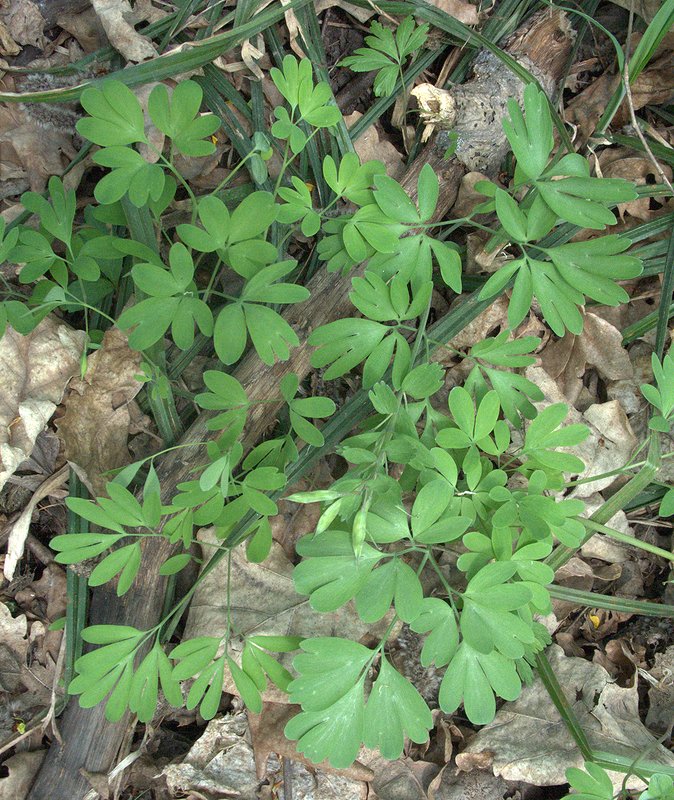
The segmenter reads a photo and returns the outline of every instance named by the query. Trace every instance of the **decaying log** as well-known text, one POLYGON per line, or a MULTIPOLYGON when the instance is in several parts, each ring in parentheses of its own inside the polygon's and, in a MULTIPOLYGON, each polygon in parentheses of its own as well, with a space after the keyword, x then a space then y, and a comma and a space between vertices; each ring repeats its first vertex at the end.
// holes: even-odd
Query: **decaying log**
MULTIPOLYGON (((68 705, 58 724, 63 744, 53 743, 43 763, 29 796, 29 800, 52 800, 58 798, 81 800, 91 788, 85 773, 108 773, 124 755, 124 744, 129 741, 130 717, 113 724, 105 720, 102 704, 92 709, 81 709, 75 698, 68 705)), ((254 353, 248 353, 233 372, 252 400, 268 400, 278 396, 278 384, 285 374, 294 371, 301 379, 309 373, 310 349, 305 340, 312 329, 353 312, 348 296, 355 271, 346 277, 322 270, 309 281, 310 299, 287 310, 285 317, 298 333, 302 343, 292 353, 289 361, 269 367, 262 364, 254 353)), ((93 624, 108 623, 132 625, 147 630, 160 620, 166 581, 158 575, 156 568, 172 551, 167 542, 153 538, 143 542, 143 564, 132 590, 118 599, 111 585, 103 586, 93 592, 89 622, 93 624)), ((561 12, 545 10, 537 15, 510 37, 506 45, 507 51, 535 73, 544 86, 553 91, 559 82, 570 51, 572 33, 565 16, 561 12)), ((498 92, 488 91, 479 68, 475 80, 454 89, 464 97, 480 95, 481 111, 476 120, 473 113, 471 130, 480 140, 481 163, 488 172, 497 169, 502 157, 501 130, 500 122, 508 96, 520 96, 519 80, 504 76, 505 67, 488 63, 491 88, 498 87, 498 92)), ((445 215, 454 202, 463 175, 475 166, 462 150, 449 159, 442 158, 446 147, 431 142, 407 171, 401 183, 411 196, 415 197, 417 177, 424 163, 430 163, 440 178, 440 195, 437 212, 439 219, 445 215)), ((188 446, 168 454, 158 465, 164 500, 169 501, 177 484, 192 477, 190 470, 203 459, 203 446, 196 444, 212 436, 206 429, 208 414, 202 414, 185 434, 181 443, 188 446)), ((248 447, 256 442, 273 425, 278 408, 273 402, 253 406, 245 436, 248 447)), ((460 127, 464 115, 471 115, 471 105, 460 102, 455 124, 460 127)))

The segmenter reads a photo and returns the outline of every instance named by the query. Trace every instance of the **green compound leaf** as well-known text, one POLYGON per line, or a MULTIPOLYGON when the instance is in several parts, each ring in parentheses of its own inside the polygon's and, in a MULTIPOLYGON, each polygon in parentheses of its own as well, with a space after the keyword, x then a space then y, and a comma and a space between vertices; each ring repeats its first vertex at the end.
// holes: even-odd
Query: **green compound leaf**
POLYGON ((110 580, 119 573, 119 578, 116 591, 117 596, 122 596, 130 589, 140 567, 141 559, 141 552, 140 543, 135 543, 117 549, 103 559, 94 569, 89 578, 89 584, 93 586, 99 586, 110 580))
POLYGON ((355 686, 362 685, 363 672, 373 657, 373 651, 351 640, 333 637, 322 637, 303 640, 300 645, 303 652, 294 657, 293 666, 300 675, 289 685, 289 702, 299 703, 305 711, 320 711, 330 707, 349 692, 355 686))
POLYGON ((427 667, 434 663, 437 668, 444 666, 450 662, 454 656, 459 644, 459 633, 455 613, 448 603, 438 598, 425 597, 423 601, 420 614, 410 624, 411 629, 418 633, 427 633, 421 653, 420 659, 422 666, 427 667))
POLYGON ((208 430, 223 430, 233 427, 243 429, 247 415, 248 399, 245 391, 237 379, 226 373, 215 370, 207 370, 203 375, 206 386, 210 391, 196 395, 195 401, 199 407, 207 410, 223 412, 210 419, 207 424, 208 430))
POLYGON ((496 650, 506 657, 512 659, 521 658, 526 650, 526 645, 534 644, 535 637, 530 625, 513 612, 528 605, 532 597, 531 590, 522 584, 505 584, 484 587, 480 582, 481 572, 471 580, 464 596, 464 606, 461 616, 461 630, 464 641, 474 650, 483 654, 488 654, 496 650))
POLYGON ((374 320, 347 318, 332 322, 320 327, 309 336, 309 344, 317 347, 311 358, 312 366, 320 368, 330 365, 323 375, 326 380, 331 380, 348 372, 368 357, 391 329, 374 320))
POLYGON ((294 568, 293 575, 296 590, 301 594, 310 596, 311 607, 320 612, 334 611, 356 596, 365 583, 373 568, 384 555, 363 542, 360 555, 355 557, 351 532, 329 530, 309 538, 307 536, 298 542, 298 552, 304 559, 294 568))
POLYGON ((169 251, 170 272, 154 263, 135 264, 131 271, 135 285, 150 297, 125 310, 118 320, 119 327, 125 329, 136 326, 129 336, 129 346, 141 350, 146 349, 161 339, 169 327, 176 345, 181 349, 186 350, 193 344, 195 324, 205 336, 213 333, 213 318, 209 306, 198 298, 193 278, 195 268, 190 253, 182 243, 175 243, 169 251))
POLYGON ((148 163, 139 153, 128 147, 112 146, 99 151, 93 155, 94 162, 112 170, 97 183, 94 192, 95 199, 104 206, 115 203, 127 194, 132 204, 138 208, 145 206, 151 200, 157 202, 164 192, 165 178, 161 165, 148 163))
POLYGON ((420 612, 423 598, 422 586, 414 570, 400 558, 393 558, 378 568, 373 570, 367 577, 364 584, 356 596, 356 605, 360 618, 366 622, 375 622, 385 616, 393 602, 396 612, 403 621, 409 622, 415 619, 420 612))
POLYGON ((515 700, 521 692, 521 683, 514 661, 505 657, 495 650, 487 654, 476 651, 463 641, 448 667, 440 687, 439 702, 441 709, 447 713, 453 713, 462 702, 468 719, 475 724, 484 725, 492 721, 495 715, 496 707, 494 694, 508 700, 515 700))
POLYGON ((519 167, 529 179, 536 179, 541 175, 547 165, 554 143, 552 128, 552 121, 546 95, 534 84, 528 84, 524 92, 524 105, 526 117, 514 99, 508 100, 509 119, 503 119, 503 127, 519 167))
POLYGON ((373 189, 375 175, 386 174, 385 165, 379 161, 369 161, 361 165, 359 157, 356 153, 347 153, 342 157, 338 169, 332 156, 326 156, 323 162, 323 175, 328 186, 334 191, 336 195, 344 198, 359 206, 363 206, 374 202, 373 189))
POLYGON ((432 715, 426 703, 413 685, 396 670, 392 667, 386 658, 382 656, 378 676, 372 687, 365 711, 363 738, 365 745, 372 748, 377 747, 386 759, 396 759, 401 755, 406 736, 414 742, 420 744, 428 740, 428 732, 433 726, 432 715))
POLYGON ((671 775, 663 774, 653 774, 650 779, 648 789, 640 795, 639 800, 674 800, 674 782, 671 775))
POLYGON ((133 92, 125 84, 115 80, 110 80, 95 88, 87 88, 81 93, 80 102, 89 116, 78 121, 76 127, 80 135, 94 143, 104 147, 129 145, 138 142, 148 143, 144 131, 144 118, 140 104, 133 92))
POLYGON ((365 37, 366 47, 355 50, 354 54, 342 60, 339 66, 346 66, 356 72, 378 71, 374 83, 374 92, 376 96, 390 96, 395 89, 401 68, 408 57, 425 44, 429 28, 427 24, 417 26, 412 16, 408 16, 398 26, 395 32, 375 21, 370 25, 370 35, 365 37))
POLYGON ((538 468, 546 472, 550 470, 577 473, 583 472, 585 466, 581 459, 571 454, 558 452, 557 448, 577 445, 586 439, 590 432, 586 425, 576 424, 560 427, 568 412, 568 407, 561 402, 544 408, 529 425, 526 431, 524 447, 522 453, 527 455, 527 460, 523 466, 526 473, 538 468))
POLYGON ((316 711, 302 711, 290 720, 285 728, 284 733, 288 739, 297 740, 297 750, 315 763, 319 763, 327 759, 336 769, 344 769, 351 765, 356 758, 362 741, 364 720, 364 706, 363 687, 364 679, 361 679, 353 688, 329 707, 316 711))
POLYGON ((115 534, 95 533, 83 534, 66 534, 54 537, 50 542, 50 547, 57 552, 55 559, 56 563, 69 564, 74 564, 96 556, 110 548, 126 534, 115 534))
POLYGON ((566 770, 566 779, 574 790, 574 794, 566 796, 575 800, 612 800, 614 793, 612 781, 604 769, 591 762, 585 762, 583 770, 574 767, 566 770))
POLYGON ((669 433, 674 415, 674 359, 671 354, 666 355, 661 363, 654 352, 651 362, 656 386, 645 384, 640 386, 641 392, 649 403, 661 413, 652 417, 649 423, 651 429, 669 433))
POLYGON ((374 656, 372 651, 357 643, 344 639, 326 637, 305 640, 301 643, 302 653, 295 657, 293 664, 300 677, 291 682, 288 688, 290 702, 301 704, 303 711, 292 719, 285 728, 285 734, 289 739, 298 740, 297 749, 316 763, 328 759, 336 768, 345 768, 355 760, 363 737, 365 703, 363 693, 366 667, 374 656))
POLYGON ((172 139, 173 144, 183 155, 197 157, 209 155, 215 151, 215 145, 211 140, 203 140, 215 133, 220 125, 220 120, 213 114, 199 115, 203 93, 201 88, 195 81, 187 80, 180 83, 175 87, 170 98, 165 84, 161 83, 154 87, 148 99, 148 112, 156 127, 172 139))
MULTIPOLYGON (((41 195, 34 192, 25 192, 21 197, 21 202, 25 209, 35 214, 39 217, 42 228, 61 241, 69 245, 72 239, 73 225, 76 207, 76 197, 73 189, 66 190, 61 179, 53 175, 48 182, 49 201, 41 195)), ((11 231, 3 243, 5 224, 4 218, 0 226, 0 259, 5 260, 9 249, 14 246, 18 237, 18 230, 11 231)))

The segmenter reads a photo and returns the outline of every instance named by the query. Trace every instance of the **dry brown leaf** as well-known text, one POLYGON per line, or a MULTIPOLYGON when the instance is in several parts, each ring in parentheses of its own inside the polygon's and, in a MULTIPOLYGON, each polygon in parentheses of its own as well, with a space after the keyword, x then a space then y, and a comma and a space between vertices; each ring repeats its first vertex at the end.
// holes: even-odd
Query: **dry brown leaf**
POLYGON ((4 563, 3 574, 7 580, 12 580, 19 561, 23 554, 26 540, 28 536, 32 515, 39 502, 46 497, 50 495, 68 479, 68 469, 66 465, 45 481, 39 486, 18 518, 9 528, 9 536, 7 544, 7 551, 4 563))
POLYGON ((476 205, 485 202, 486 196, 475 189, 475 184, 480 181, 488 180, 487 176, 480 172, 472 171, 462 177, 458 193, 457 198, 452 208, 452 217, 459 218, 467 217, 471 215, 476 205))
POLYGON ((74 13, 64 13, 57 18, 57 24, 75 38, 85 53, 91 53, 106 46, 108 42, 106 34, 101 22, 93 8, 88 8, 82 11, 74 13))
POLYGON ((67 383, 78 371, 85 335, 84 331, 75 331, 49 317, 43 320, 32 333, 22 336, 9 327, 0 342, 0 374, 4 377, 0 386, 0 488, 30 454, 37 437, 53 414, 64 393, 67 383))
POLYGON ((69 392, 64 401, 65 413, 56 423, 59 435, 65 444, 65 456, 96 497, 103 495, 107 479, 104 472, 127 465, 130 459, 127 443, 132 417, 130 404, 143 386, 135 377, 139 371, 141 354, 129 348, 127 336, 118 329, 114 328, 105 333, 101 348, 89 357, 87 371, 83 379, 72 381, 69 392))
MULTIPOLYGON (((368 787, 361 780, 350 777, 348 773, 355 771, 354 766, 347 771, 326 771, 315 765, 305 767, 289 742, 277 742, 284 747, 282 753, 270 747, 271 742, 260 739, 260 729, 254 734, 251 746, 246 712, 239 711, 211 720, 203 734, 192 747, 182 763, 168 765, 162 773, 171 792, 198 792, 217 797, 235 797, 239 800, 259 800, 260 779, 266 776, 269 784, 282 787, 285 769, 289 771, 288 784, 292 786, 292 800, 366 800, 368 787), (261 766, 260 775, 256 774, 254 746, 266 750, 264 762, 261 766), (294 759, 282 765, 277 755, 294 759)), ((371 776, 370 771, 361 767, 361 771, 371 776)), ((254 724, 251 717, 251 733, 254 724)))
MULTIPOLYGON (((354 142, 355 149, 362 163, 371 160, 380 160, 386 165, 388 175, 394 178, 399 177, 404 171, 403 156, 389 140, 381 137, 376 125, 372 125, 354 142)), ((359 111, 355 111, 343 119, 349 129, 363 116, 359 111)))
MULTIPOLYGON (((602 151, 599 159, 602 175, 606 178, 621 178, 632 182, 639 186, 660 182, 660 178, 651 160, 646 157, 635 157, 632 150, 628 148, 607 148, 602 151)), ((648 221, 663 212, 662 206, 657 209, 651 209, 651 198, 643 197, 617 206, 621 217, 625 214, 644 221, 648 221)), ((660 167, 665 175, 671 180, 673 171, 669 165, 662 163, 660 167)))
MULTIPOLYGON (((565 449, 579 457, 586 466, 579 478, 587 478, 605 473, 624 466, 628 461, 636 446, 637 441, 624 411, 616 400, 605 403, 599 403, 589 406, 582 414, 571 406, 564 424, 579 423, 587 424, 590 429, 590 434, 586 440, 577 446, 565 449)), ((536 406, 540 410, 553 403, 568 402, 555 381, 542 367, 532 366, 525 371, 525 376, 539 387, 545 396, 545 400, 536 406)), ((615 481, 617 476, 611 476, 575 486, 572 497, 585 498, 608 487, 615 481)))
POLYGON ((640 16, 648 23, 652 20, 655 15, 660 9, 662 5, 662 0, 609 0, 614 4, 631 11, 640 16))
MULTIPOLYGON (((390 620, 388 616, 374 627, 363 624, 350 604, 330 614, 316 614, 309 606, 308 599, 295 591, 292 575, 293 566, 280 545, 274 542, 269 556, 261 565, 247 561, 244 548, 235 548, 232 552, 229 592, 231 604, 231 623, 237 634, 276 635, 298 635, 303 637, 338 636, 358 640, 368 632, 385 630, 390 620)), ((201 636, 224 636, 227 623, 227 598, 221 587, 227 583, 228 559, 222 559, 216 567, 208 573, 198 585, 193 596, 184 634, 185 639, 201 636)), ((206 544, 203 548, 205 557, 209 558, 213 551, 208 545, 220 544, 212 528, 199 530, 198 539, 206 544)), ((263 694, 263 699, 281 703, 288 702, 286 694, 271 686, 263 694)), ((228 674, 225 680, 225 691, 237 694, 236 690, 228 674)))
POLYGON ((621 332, 603 319, 591 313, 586 313, 582 335, 576 336, 568 332, 563 338, 550 342, 540 353, 542 365, 546 372, 557 381, 559 388, 569 402, 575 404, 579 398, 583 387, 583 379, 588 365, 595 368, 604 379, 612 381, 631 379, 633 375, 633 368, 627 351, 623 348, 621 332))
MULTIPOLYGON (((457 758, 457 767, 463 757, 462 769, 469 769, 473 770, 458 772, 448 764, 432 783, 429 789, 429 800, 483 800, 483 798, 501 798, 505 796, 508 786, 502 778, 475 765, 468 767, 470 754, 459 754, 457 758)), ((486 758, 480 753, 479 763, 490 761, 489 757, 486 758)))
POLYGON ((111 45, 123 55, 126 60, 134 62, 141 62, 157 55, 156 50, 147 38, 136 32, 128 19, 133 19, 133 12, 128 0, 92 0, 92 5, 102 24, 111 45))
MULTIPOLYGON (((268 758, 273 752, 279 756, 290 758, 314 768, 319 765, 321 770, 328 772, 335 772, 334 768, 326 761, 317 766, 297 752, 293 741, 287 739, 284 734, 285 725, 300 710, 298 706, 290 705, 283 703, 265 702, 260 714, 249 714, 249 728, 253 746, 257 775, 260 780, 264 777, 267 767, 268 758)), ((339 770, 340 774, 354 781, 370 781, 374 776, 373 771, 357 761, 345 770, 339 770)))
POLYGON ((0 800, 23 800, 28 794, 47 751, 43 750, 18 752, 3 762, 3 766, 8 772, 7 776, 0 779, 0 800))
POLYGON ((646 719, 646 725, 655 735, 660 736, 671 730, 674 719, 673 715, 674 703, 674 645, 667 647, 664 653, 656 653, 653 666, 648 672, 647 678, 650 684, 648 692, 649 707, 646 719))
MULTIPOLYGON (((532 685, 525 688, 517 701, 508 702, 498 711, 494 721, 479 731, 466 748, 467 753, 491 752, 493 772, 506 780, 521 781, 538 786, 566 784, 565 772, 570 766, 582 767, 583 757, 551 700, 542 681, 537 677, 532 685)), ((618 687, 603 667, 580 658, 567 658, 559 646, 553 645, 546 652, 553 670, 581 726, 587 735, 593 750, 615 753, 632 760, 647 750, 650 761, 674 767, 674 756, 651 735, 639 720, 637 683, 627 688, 618 687)), ((630 779, 629 788, 643 788, 638 784, 630 779)), ((615 774, 618 789, 624 775, 615 774)))
POLYGON ((10 0, 9 7, 5 9, 0 8, 0 20, 5 24, 10 35, 14 41, 22 45, 31 45, 40 48, 43 40, 43 32, 45 25, 45 20, 40 11, 38 5, 30 0, 10 0))
POLYGON ((168 765, 162 773, 170 790, 175 794, 194 791, 217 797, 235 797, 241 800, 257 800, 256 794, 258 786, 252 749, 247 736, 247 721, 245 711, 213 719, 209 722, 205 731, 192 747, 181 763, 168 765))
POLYGON ((317 15, 330 8, 334 7, 338 7, 362 24, 368 21, 376 12, 374 4, 370 7, 359 7, 345 0, 315 0, 314 7, 317 15))
POLYGON ((29 189, 40 192, 46 188, 48 178, 52 175, 62 175, 69 160, 77 154, 72 143, 73 129, 69 132, 48 124, 49 119, 41 120, 32 118, 16 104, 6 104, 0 107, 0 197, 13 195, 29 189), (45 136, 45 130, 49 126, 49 136, 45 136))
POLYGON ((477 8, 464 0, 430 0, 430 4, 466 25, 478 25, 479 17, 477 8))
POLYGON ((0 21, 0 55, 7 56, 14 56, 21 52, 21 48, 14 40, 4 22, 0 21))

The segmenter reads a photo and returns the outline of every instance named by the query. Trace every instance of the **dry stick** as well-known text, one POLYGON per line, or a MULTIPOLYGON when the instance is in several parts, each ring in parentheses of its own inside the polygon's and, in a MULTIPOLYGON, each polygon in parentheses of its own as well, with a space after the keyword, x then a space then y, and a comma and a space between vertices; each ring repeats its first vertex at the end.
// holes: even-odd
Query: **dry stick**
MULTIPOLYGON (((361 267, 346 276, 322 270, 307 284, 312 296, 305 303, 288 309, 284 316, 298 333, 302 344, 293 350, 289 361, 271 366, 262 365, 254 353, 249 352, 232 373, 244 386, 251 402, 266 401, 252 406, 245 435, 245 445, 249 447, 261 438, 275 423, 275 415, 280 407, 278 386, 283 376, 292 371, 302 380, 310 371, 310 349, 306 341, 311 329, 354 312, 348 298, 352 277, 363 272, 361 267)), ((60 724, 64 745, 52 745, 39 771, 28 800, 82 799, 91 787, 81 771, 106 774, 125 753, 120 751, 132 721, 128 713, 118 724, 105 721, 103 703, 91 709, 82 709, 75 700, 70 700, 60 724)), ((108 584, 93 591, 89 624, 128 624, 144 630, 155 626, 161 617, 165 591, 165 579, 159 576, 156 569, 171 553, 172 547, 160 537, 143 540, 143 564, 132 590, 118 599, 113 585, 108 584)), ((553 87, 560 80, 571 46, 570 28, 563 13, 545 10, 532 18, 507 41, 506 47, 511 55, 534 67, 553 87)), ((203 413, 183 436, 182 444, 190 445, 165 455, 157 465, 164 503, 173 496, 177 484, 193 477, 190 470, 203 461, 203 445, 197 443, 215 436, 205 428, 210 415, 203 413)), ((430 144, 408 169, 401 183, 410 196, 415 197, 418 173, 428 162, 439 176, 440 184, 437 219, 443 218, 454 203, 466 166, 455 157, 445 160, 443 147, 437 148, 430 144)), ((502 138, 500 115, 505 105, 504 96, 493 96, 494 86, 484 81, 476 89, 484 93, 484 103, 493 102, 494 113, 488 123, 496 138, 502 138)), ((499 165, 499 147, 494 147, 490 171, 495 172, 499 165)), ((510 86, 513 94, 520 94, 517 78, 510 86)))

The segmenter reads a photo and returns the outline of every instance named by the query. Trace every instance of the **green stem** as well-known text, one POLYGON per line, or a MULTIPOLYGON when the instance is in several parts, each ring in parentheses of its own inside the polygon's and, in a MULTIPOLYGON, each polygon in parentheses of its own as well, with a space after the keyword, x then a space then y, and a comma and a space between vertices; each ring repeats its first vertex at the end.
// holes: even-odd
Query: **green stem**
POLYGON ((674 561, 674 553, 670 552, 651 544, 597 522, 592 519, 586 519, 578 518, 587 528, 604 534, 615 540, 638 548, 668 560, 674 561))

